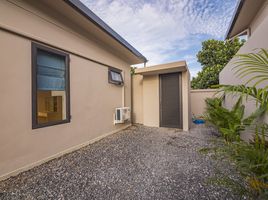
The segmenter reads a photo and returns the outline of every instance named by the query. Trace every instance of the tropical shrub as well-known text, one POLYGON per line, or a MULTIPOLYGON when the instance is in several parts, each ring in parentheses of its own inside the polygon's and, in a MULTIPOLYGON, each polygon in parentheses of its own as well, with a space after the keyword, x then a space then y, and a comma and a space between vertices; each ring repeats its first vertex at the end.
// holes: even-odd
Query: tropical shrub
POLYGON ((244 111, 245 107, 242 103, 242 98, 239 98, 238 100, 231 110, 226 109, 222 105, 222 99, 220 98, 210 98, 206 99, 206 108, 205 119, 217 129, 221 134, 227 142, 235 141, 239 141, 240 139, 240 132, 245 129, 245 125, 243 122, 247 120, 243 118, 244 116, 244 111))
POLYGON ((218 89, 218 93, 222 94, 221 98, 223 98, 228 95, 230 95, 238 97, 245 100, 246 101, 250 98, 251 101, 255 101, 256 106, 256 110, 248 117, 244 120, 244 124, 249 125, 253 123, 255 120, 255 123, 266 113, 268 112, 268 91, 264 89, 260 88, 253 87, 249 87, 242 85, 232 86, 234 85, 221 85, 219 91, 218 89))
POLYGON ((235 63, 235 67, 233 69, 239 78, 248 78, 244 85, 221 85, 219 92, 224 95, 221 98, 227 95, 231 95, 239 97, 239 101, 244 98, 247 102, 248 98, 255 101, 257 109, 248 117, 242 120, 240 119, 245 108, 237 102, 233 109, 228 112, 230 113, 237 109, 241 111, 238 111, 236 123, 230 126, 226 120, 226 116, 230 117, 230 121, 234 119, 222 108, 219 100, 215 100, 214 104, 210 102, 207 102, 207 114, 209 121, 215 125, 223 134, 226 141, 226 135, 232 139, 229 135, 236 135, 247 126, 252 125, 250 126, 256 125, 254 139, 248 143, 243 141, 235 140, 224 147, 223 147, 226 151, 237 164, 241 172, 246 176, 250 186, 257 195, 259 199, 268 199, 268 146, 267 135, 268 125, 259 120, 264 114, 268 112, 268 86, 261 88, 257 88, 260 84, 268 80, 268 51, 263 49, 260 52, 240 55, 236 56, 239 58, 235 63), (232 131, 227 131, 220 126, 226 126, 227 123, 229 127, 233 127, 232 131), (213 111, 211 104, 215 106, 213 107, 218 111, 213 111), (247 86, 249 83, 254 85, 251 87, 247 86), (222 120, 220 117, 220 113, 222 113, 222 120), (238 125, 240 121, 242 125, 238 125))
POLYGON ((266 131, 267 133, 267 128, 257 126, 255 131, 255 135, 254 140, 249 143, 243 142, 239 142, 231 143, 225 148, 232 159, 234 159, 243 175, 246 176, 250 186, 257 195, 268 197, 268 146, 265 137, 266 131))

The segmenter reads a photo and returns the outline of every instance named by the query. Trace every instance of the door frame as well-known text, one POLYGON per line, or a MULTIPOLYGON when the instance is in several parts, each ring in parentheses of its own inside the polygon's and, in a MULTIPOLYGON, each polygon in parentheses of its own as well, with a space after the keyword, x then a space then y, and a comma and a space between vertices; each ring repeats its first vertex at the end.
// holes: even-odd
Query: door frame
POLYGON ((179 108, 180 114, 179 112, 180 119, 180 123, 179 121, 180 127, 169 127, 172 128, 176 128, 183 129, 183 114, 182 97, 182 72, 174 72, 172 73, 166 73, 160 74, 158 75, 159 81, 159 126, 162 127, 166 127, 162 125, 162 84, 161 75, 172 74, 178 74, 179 78, 179 84, 178 88, 179 92, 179 108))

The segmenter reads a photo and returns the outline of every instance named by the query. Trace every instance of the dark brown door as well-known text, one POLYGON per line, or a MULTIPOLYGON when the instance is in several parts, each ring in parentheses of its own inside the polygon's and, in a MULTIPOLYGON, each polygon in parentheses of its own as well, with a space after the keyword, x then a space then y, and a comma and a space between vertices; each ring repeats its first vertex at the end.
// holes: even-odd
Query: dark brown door
POLYGON ((160 77, 160 126, 163 127, 182 128, 182 118, 181 97, 181 73, 171 73, 169 74, 161 74, 160 77))

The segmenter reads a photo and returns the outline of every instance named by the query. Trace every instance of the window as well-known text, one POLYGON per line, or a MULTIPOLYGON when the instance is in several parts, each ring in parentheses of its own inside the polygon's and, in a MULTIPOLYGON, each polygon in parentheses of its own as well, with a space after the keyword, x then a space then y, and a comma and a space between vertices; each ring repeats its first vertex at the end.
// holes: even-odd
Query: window
POLYGON ((33 43, 32 46, 32 129, 37 128, 70 122, 70 107, 69 84, 69 55, 59 51, 33 43))
POLYGON ((114 68, 109 68, 108 75, 109 84, 110 83, 119 85, 123 85, 123 80, 121 72, 121 70, 114 68))

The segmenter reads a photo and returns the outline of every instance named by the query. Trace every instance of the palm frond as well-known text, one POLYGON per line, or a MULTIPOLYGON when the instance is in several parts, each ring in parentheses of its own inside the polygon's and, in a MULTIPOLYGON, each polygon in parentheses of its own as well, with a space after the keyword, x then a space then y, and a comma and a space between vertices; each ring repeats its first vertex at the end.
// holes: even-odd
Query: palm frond
MULTIPOLYGON (((234 67, 231 69, 235 71, 234 73, 237 77, 241 78, 245 78, 247 77, 248 79, 245 84, 247 85, 248 84, 253 82, 254 80, 254 87, 258 86, 261 82, 268 81, 268 51, 264 49, 261 49, 261 51, 257 53, 241 54, 235 56, 238 58, 234 63, 234 67)), ((268 90, 268 86, 264 88, 268 90)))
POLYGON ((248 87, 244 85, 220 85, 219 88, 220 88, 217 93, 224 95, 230 94, 235 95, 237 95, 241 97, 252 97, 256 102, 261 104, 262 105, 268 103, 268 91, 262 88, 250 87, 248 87))
MULTIPOLYGON (((221 94, 222 98, 229 95, 239 97, 239 99, 237 103, 241 103, 242 98, 245 98, 247 102, 249 97, 256 102, 256 106, 257 108, 253 113, 243 120, 243 124, 245 125, 249 125, 255 120, 261 117, 266 113, 268 112, 268 91, 262 88, 250 87, 248 87, 244 85, 218 85, 219 89, 217 93, 221 94)), ((235 103, 234 108, 238 106, 235 103)))

